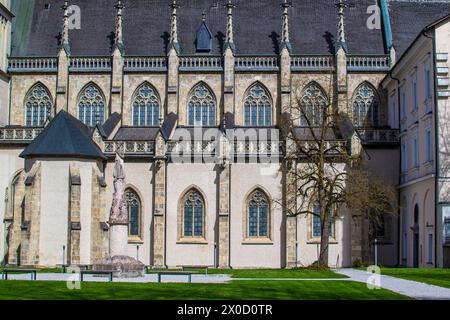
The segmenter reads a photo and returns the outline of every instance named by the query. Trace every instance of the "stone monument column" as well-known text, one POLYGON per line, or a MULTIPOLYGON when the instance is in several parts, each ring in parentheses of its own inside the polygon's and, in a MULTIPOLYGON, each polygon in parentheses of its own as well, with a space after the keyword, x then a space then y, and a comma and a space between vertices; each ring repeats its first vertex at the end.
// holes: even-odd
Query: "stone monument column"
POLYGON ((128 233, 128 220, 127 203, 125 197, 125 182, 124 161, 118 154, 116 156, 113 176, 114 178, 114 192, 112 205, 110 213, 110 257, 119 256, 123 256, 127 255, 128 233))
POLYGON ((220 163, 219 184, 219 215, 218 230, 219 234, 218 251, 218 268, 230 268, 230 175, 231 171, 230 148, 228 139, 223 135, 220 139, 220 157, 223 163, 220 163))
POLYGON ((128 218, 127 201, 125 197, 125 182, 124 159, 118 154, 116 154, 115 165, 113 173, 114 181, 114 192, 109 221, 110 227, 110 253, 108 258, 98 262, 92 267, 96 271, 113 270, 118 272, 113 276, 120 277, 140 277, 144 275, 144 264, 127 255, 128 237, 128 218))

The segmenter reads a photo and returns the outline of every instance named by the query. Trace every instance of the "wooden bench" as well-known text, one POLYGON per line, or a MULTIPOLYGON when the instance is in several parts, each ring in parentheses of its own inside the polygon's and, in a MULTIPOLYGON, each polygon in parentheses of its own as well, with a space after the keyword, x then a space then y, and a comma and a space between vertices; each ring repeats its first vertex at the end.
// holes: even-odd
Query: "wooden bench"
POLYGON ((8 280, 8 274, 11 273, 20 273, 31 274, 31 280, 36 280, 37 271, 39 270, 35 269, 31 269, 13 268, 6 268, 8 269, 4 269, 0 270, 0 271, 2 274, 2 280, 8 280))
POLYGON ((83 282, 84 278, 84 275, 108 275, 110 283, 111 282, 113 281, 113 274, 119 271, 114 270, 108 271, 99 271, 87 270, 83 270, 85 271, 80 271, 80 282, 83 282))
POLYGON ((162 275, 175 275, 188 276, 188 282, 191 283, 192 281, 192 274, 196 273, 195 272, 181 271, 158 271, 154 273, 156 273, 158 278, 158 283, 161 283, 161 279, 162 275))
POLYGON ((205 275, 208 275, 208 272, 209 266, 203 266, 187 265, 182 265, 178 267, 181 267, 182 271, 197 269, 198 270, 205 270, 205 275))

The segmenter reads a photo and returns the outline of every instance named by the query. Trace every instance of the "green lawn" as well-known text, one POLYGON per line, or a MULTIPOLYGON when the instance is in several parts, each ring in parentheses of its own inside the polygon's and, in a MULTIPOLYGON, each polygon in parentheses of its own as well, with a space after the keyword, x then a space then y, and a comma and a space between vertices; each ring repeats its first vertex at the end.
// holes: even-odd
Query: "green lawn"
POLYGON ((81 283, 81 290, 68 290, 65 282, 29 281, 0 281, 0 300, 68 300, 72 299, 81 300, 188 300, 302 300, 392 300, 407 299, 407 297, 385 290, 368 290, 365 284, 348 281, 330 280, 332 281, 234 281, 228 284, 175 284, 165 283, 161 284, 151 283, 147 284, 115 283, 81 283))
POLYGON ((382 268, 382 274, 399 278, 421 282, 429 284, 443 287, 450 288, 450 269, 424 269, 402 268, 382 268))
MULTIPOLYGON (((326 278, 333 279, 338 279, 347 278, 346 276, 338 274, 330 270, 325 270, 309 269, 305 268, 301 269, 297 269, 209 269, 207 274, 225 274, 230 275, 234 278, 284 278, 282 279, 290 278, 313 279, 322 279, 326 278)), ((196 270, 194 269, 189 271, 200 273, 204 273, 204 270, 196 270)), ((149 269, 149 273, 156 272, 149 269)))
MULTIPOLYGON (((38 268, 38 273, 62 273, 62 268, 38 268)), ((18 269, 22 268, 27 269, 26 267, 0 267, 0 272, 4 269, 18 269)), ((29 269, 35 269, 31 267, 30 267, 29 269)))

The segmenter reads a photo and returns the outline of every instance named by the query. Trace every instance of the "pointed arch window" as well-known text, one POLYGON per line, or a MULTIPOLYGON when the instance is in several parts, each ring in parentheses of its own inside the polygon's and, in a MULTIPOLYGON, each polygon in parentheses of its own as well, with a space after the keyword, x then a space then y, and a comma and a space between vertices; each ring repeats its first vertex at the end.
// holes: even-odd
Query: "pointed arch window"
POLYGON ((302 95, 301 100, 301 105, 300 126, 304 127, 308 127, 308 120, 311 127, 319 127, 323 125, 324 117, 328 103, 328 99, 321 87, 316 83, 312 83, 306 87, 302 95))
POLYGON ((158 126, 159 122, 159 116, 160 112, 159 107, 160 106, 159 97, 155 89, 148 83, 144 83, 137 89, 134 95, 132 104, 133 108, 133 126, 158 126))
POLYGON ((43 126, 45 122, 51 115, 53 105, 52 100, 48 91, 42 84, 38 83, 31 88, 27 95, 25 99, 26 119, 26 126, 43 126))
POLYGON ((201 126, 205 127, 207 126, 211 127, 215 126, 216 122, 216 100, 211 90, 203 83, 199 83, 192 91, 189 99, 188 106, 188 126, 201 126))
POLYGON ((267 90, 260 84, 256 83, 249 89, 245 99, 244 106, 244 125, 247 127, 268 127, 272 125, 272 104, 270 96, 267 90))
MULTIPOLYGON (((313 210, 314 214, 312 218, 312 223, 311 234, 312 238, 320 238, 322 233, 322 229, 321 226, 322 226, 320 214, 321 214, 320 205, 319 203, 315 203, 314 206, 313 210)), ((329 212, 329 219, 328 232, 330 237, 334 237, 334 219, 332 213, 333 212, 329 212)))
POLYGON ((193 189, 194 190, 189 191, 184 198, 183 205, 183 236, 186 238, 203 238, 204 236, 205 205, 203 198, 197 190, 193 189))
POLYGON ((379 125, 379 99, 375 89, 368 83, 364 83, 359 86, 355 93, 353 101, 353 122, 356 127, 364 127, 368 126, 370 127, 379 125))
POLYGON ((270 216, 269 201, 266 195, 260 190, 257 190, 250 195, 247 204, 247 211, 248 219, 247 234, 248 238, 269 238, 269 224, 270 216))
POLYGON ((101 91, 95 84, 90 84, 84 88, 80 95, 78 106, 78 110, 79 120, 88 126, 93 127, 97 124, 103 124, 105 119, 105 99, 101 91))
POLYGON ((141 202, 139 197, 134 190, 130 189, 126 189, 125 194, 127 205, 129 225, 129 238, 141 238, 141 202))

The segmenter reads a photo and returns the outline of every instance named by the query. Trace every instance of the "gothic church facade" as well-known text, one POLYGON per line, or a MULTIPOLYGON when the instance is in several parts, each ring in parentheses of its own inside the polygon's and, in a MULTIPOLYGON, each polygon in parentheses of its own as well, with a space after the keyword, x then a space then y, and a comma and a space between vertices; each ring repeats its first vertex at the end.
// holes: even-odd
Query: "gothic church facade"
MULTIPOLYGON (((331 143, 352 144, 352 150, 366 154, 368 167, 391 184, 398 185, 400 170, 400 129, 382 84, 395 64, 413 42, 419 30, 448 13, 449 3, 423 4, 365 0, 346 6, 342 0, 336 6, 328 0, 276 2, 270 0, 248 1, 170 1, 166 0, 88 1, 37 0, 12 4, 12 11, 25 12, 32 18, 24 21, 18 16, 13 27, 11 55, 8 68, 10 92, 9 104, 0 110, 7 118, 5 127, 0 128, 0 199, 5 199, 0 214, 2 222, 0 254, 4 263, 40 266, 54 266, 62 263, 91 264, 109 254, 109 209, 112 201, 114 160, 117 154, 124 157, 129 218, 129 255, 153 266, 205 265, 226 268, 271 268, 309 266, 317 260, 320 240, 320 221, 311 216, 289 217, 281 201, 285 195, 279 128, 282 114, 290 111, 290 105, 298 98, 313 108, 327 104, 348 115, 354 126, 353 132, 337 132, 329 138, 331 143), (367 9, 376 5, 379 11, 380 26, 370 26, 367 9), (422 25, 416 34, 412 34, 408 20, 422 25), (231 131, 238 139, 230 141, 225 135, 231 131), (221 151, 219 155, 213 151, 218 144, 221 151)), ((339 267, 373 259, 373 244, 369 240, 367 223, 354 218, 350 212, 343 212, 330 226, 330 266, 339 267)), ((399 265, 399 218, 388 217, 379 238, 381 263, 388 265, 399 265)))

